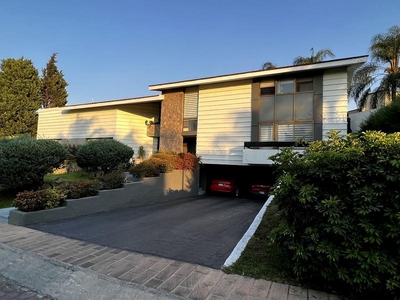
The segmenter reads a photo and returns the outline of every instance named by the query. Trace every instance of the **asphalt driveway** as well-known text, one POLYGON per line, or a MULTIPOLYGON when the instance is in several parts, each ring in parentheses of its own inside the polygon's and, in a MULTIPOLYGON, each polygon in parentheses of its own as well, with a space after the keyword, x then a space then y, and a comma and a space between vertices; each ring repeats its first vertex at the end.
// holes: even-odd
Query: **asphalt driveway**
POLYGON ((178 200, 109 212, 105 212, 66 220, 29 226, 32 228, 54 234, 107 246, 160 256, 173 259, 202 265, 214 268, 220 268, 244 234, 261 208, 265 201, 236 198, 207 196, 188 199, 178 200))

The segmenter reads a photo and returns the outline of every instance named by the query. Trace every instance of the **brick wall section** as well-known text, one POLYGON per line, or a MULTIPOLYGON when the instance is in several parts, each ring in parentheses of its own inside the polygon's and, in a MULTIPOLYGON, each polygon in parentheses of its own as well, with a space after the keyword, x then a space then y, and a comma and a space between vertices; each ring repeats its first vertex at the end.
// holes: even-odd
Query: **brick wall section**
POLYGON ((169 91, 163 91, 164 98, 162 102, 161 114, 160 131, 160 138, 159 151, 170 151, 178 153, 182 152, 183 146, 183 139, 182 135, 183 119, 184 93, 182 90, 173 90, 169 91))

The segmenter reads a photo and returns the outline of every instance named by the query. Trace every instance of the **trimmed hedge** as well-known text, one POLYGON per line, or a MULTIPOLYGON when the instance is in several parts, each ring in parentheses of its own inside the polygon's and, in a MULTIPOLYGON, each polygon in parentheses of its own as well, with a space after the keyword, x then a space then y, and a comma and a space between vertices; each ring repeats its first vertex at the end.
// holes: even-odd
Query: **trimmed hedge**
POLYGON ((88 172, 103 172, 106 174, 127 166, 134 153, 134 151, 128 146, 122 143, 112 139, 101 139, 99 140, 92 140, 79 147, 76 153, 76 161, 79 167, 88 172))
POLYGON ((131 168, 129 172, 135 177, 137 178, 150 177, 155 177, 159 176, 160 172, 159 168, 155 163, 154 161, 149 159, 142 162, 143 163, 138 164, 131 168))
POLYGON ((37 188, 43 184, 43 179, 44 175, 52 171, 53 168, 56 168, 63 162, 67 155, 67 151, 60 143, 49 140, 37 140, 28 136, 23 136, 15 138, 0 139, 0 186, 6 189, 37 188))
POLYGON ((101 185, 101 189, 114 189, 121 188, 124 186, 125 178, 124 174, 122 172, 118 171, 114 171, 114 172, 106 174, 98 178, 98 182, 99 181, 101 185))
POLYGON ((383 132, 388 133, 400 132, 400 97, 399 97, 387 106, 383 107, 379 109, 375 112, 370 115, 366 120, 364 120, 360 126, 360 130, 363 131, 374 130, 383 132))
POLYGON ((95 196, 99 194, 99 190, 101 185, 99 181, 93 180, 78 180, 80 181, 75 181, 63 182, 59 187, 59 189, 65 193, 67 199, 76 199, 86 197, 95 196))
POLYGON ((280 225, 274 232, 273 242, 283 249, 291 260, 292 271, 303 281, 329 285, 339 291, 364 299, 400 296, 400 133, 390 134, 379 132, 367 132, 360 135, 348 135, 340 138, 337 132, 331 132, 329 140, 312 142, 302 158, 290 149, 286 149, 271 158, 278 167, 280 174, 274 192, 281 219, 280 225))
POLYGON ((65 199, 65 194, 59 190, 53 189, 44 189, 46 190, 30 191, 24 191, 17 194, 13 202, 13 206, 17 208, 22 211, 27 212, 54 208, 60 206, 61 201, 65 199))

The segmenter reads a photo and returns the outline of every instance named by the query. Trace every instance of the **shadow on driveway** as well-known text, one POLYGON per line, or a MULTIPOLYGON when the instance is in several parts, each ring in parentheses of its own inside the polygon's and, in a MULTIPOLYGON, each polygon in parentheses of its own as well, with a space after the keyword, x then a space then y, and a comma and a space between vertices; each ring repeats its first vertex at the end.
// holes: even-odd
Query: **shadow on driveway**
POLYGON ((96 214, 55 222, 33 225, 28 227, 41 231, 111 247, 134 251, 202 265, 219 269, 248 228, 261 208, 265 201, 236 198, 206 196, 172 201, 96 214))

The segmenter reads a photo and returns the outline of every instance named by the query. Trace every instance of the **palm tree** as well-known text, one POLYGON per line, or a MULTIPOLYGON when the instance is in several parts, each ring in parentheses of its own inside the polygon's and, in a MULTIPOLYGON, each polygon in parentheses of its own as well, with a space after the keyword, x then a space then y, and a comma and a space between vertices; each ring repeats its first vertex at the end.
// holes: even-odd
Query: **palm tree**
POLYGON ((349 90, 349 96, 354 97, 356 103, 359 108, 364 108, 369 100, 372 108, 376 108, 378 104, 385 104, 385 100, 394 101, 396 97, 397 90, 400 86, 400 73, 399 69, 400 47, 400 26, 393 26, 384 34, 378 34, 373 37, 371 41, 371 45, 369 50, 371 54, 371 61, 366 63, 355 71, 353 77, 351 86, 349 90))
POLYGON ((311 53, 311 57, 305 57, 299 56, 294 59, 293 62, 294 65, 301 65, 306 64, 319 62, 323 61, 326 57, 335 57, 334 53, 329 49, 323 49, 314 54, 314 48, 312 48, 310 49, 311 53))
POLYGON ((262 66, 262 70, 268 70, 277 68, 277 67, 274 63, 267 61, 269 62, 265 62, 262 66))

